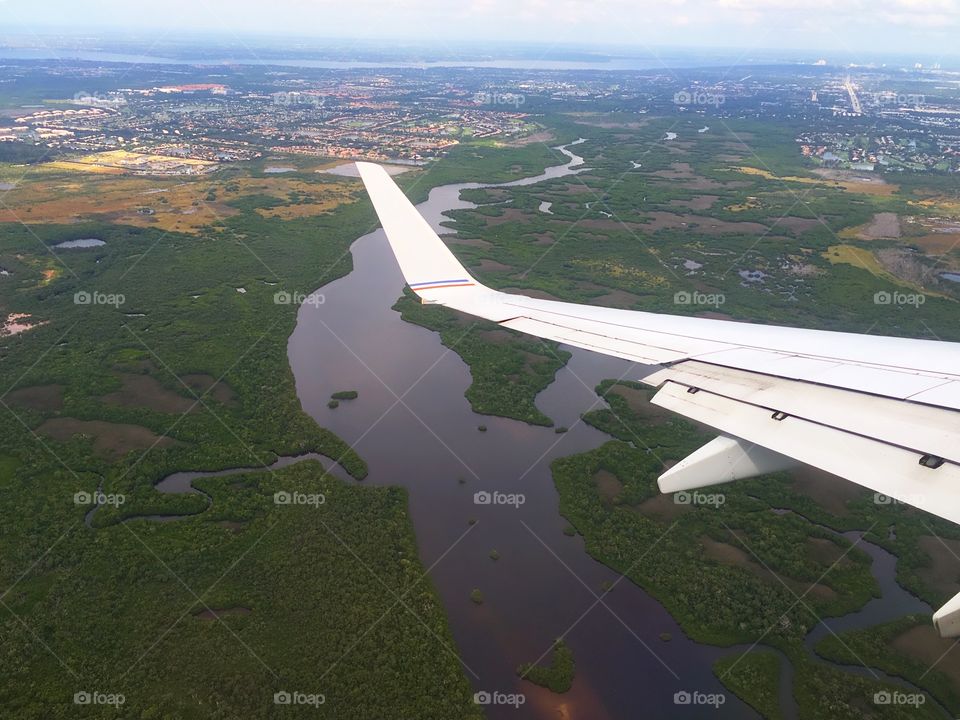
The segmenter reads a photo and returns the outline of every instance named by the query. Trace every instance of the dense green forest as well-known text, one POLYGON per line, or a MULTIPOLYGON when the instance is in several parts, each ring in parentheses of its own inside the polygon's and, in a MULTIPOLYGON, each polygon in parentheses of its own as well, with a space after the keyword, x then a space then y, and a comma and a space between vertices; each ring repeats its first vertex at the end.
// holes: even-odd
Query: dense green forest
MULTIPOLYGON (((123 694, 122 717, 268 717, 286 712, 273 695, 286 692, 324 699, 323 712, 341 718, 417 717, 442 719, 480 717, 437 598, 419 560, 403 490, 348 485, 307 461, 276 472, 196 480, 197 493, 163 494, 153 485, 173 472, 266 467, 278 457, 318 452, 336 461, 358 481, 368 472, 361 456, 302 412, 285 352, 299 309, 276 294, 307 294, 351 270, 349 244, 376 223, 369 203, 358 194, 356 180, 342 180, 354 197, 328 212, 290 221, 268 217, 257 210, 302 203, 304 199, 248 196, 229 201, 230 213, 192 235, 108 222, 7 224, 0 226, 1 317, 28 315, 29 331, 0 339, 0 575, 4 589, 0 611, 4 704, 22 718, 116 717, 110 706, 73 704, 75 693, 123 694), (276 503, 277 491, 326 500, 298 507, 276 503), (78 238, 100 240, 97 246, 72 249, 55 246, 78 238)), ((192 184, 198 209, 239 185, 247 170, 235 166, 192 184)), ((514 153, 484 149, 485 167, 508 173, 514 153)), ((305 172, 298 181, 318 182, 305 172)))

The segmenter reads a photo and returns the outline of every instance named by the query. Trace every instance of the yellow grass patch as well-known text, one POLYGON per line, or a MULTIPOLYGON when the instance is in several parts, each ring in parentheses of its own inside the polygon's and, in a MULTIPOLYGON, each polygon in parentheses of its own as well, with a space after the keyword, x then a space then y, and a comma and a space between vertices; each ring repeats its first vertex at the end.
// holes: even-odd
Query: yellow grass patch
POLYGON ((61 270, 58 268, 49 268, 42 271, 42 278, 41 285, 47 285, 57 279, 61 274, 61 270))
POLYGON ((337 189, 333 191, 325 190, 318 193, 311 193, 312 202, 306 203, 298 203, 270 208, 258 208, 256 212, 266 218, 278 218, 284 220, 290 220, 321 215, 329 212, 341 205, 352 200, 350 192, 338 186, 331 186, 337 189))
POLYGON ((627 279, 638 282, 647 287, 661 287, 669 284, 665 277, 657 275, 636 267, 624 265, 613 261, 605 260, 578 260, 573 263, 612 278, 621 279, 627 279))
POLYGON ((67 224, 87 220, 97 220, 173 232, 196 234, 218 221, 237 215, 240 211, 226 203, 251 195, 267 195, 288 203, 292 193, 315 202, 273 208, 262 213, 265 217, 288 219, 327 212, 342 203, 353 201, 351 191, 337 182, 307 182, 279 177, 261 178, 149 178, 96 174, 87 175, 81 183, 50 173, 37 176, 8 192, 0 209, 0 222, 51 223, 67 224))
POLYGON ((850 179, 816 178, 793 176, 778 176, 766 170, 747 166, 740 166, 732 169, 742 174, 761 177, 765 179, 802 184, 822 185, 842 189, 849 192, 879 196, 891 196, 898 190, 897 186, 881 182, 871 182, 850 178, 850 179))
POLYGON ((848 264, 866 270, 878 278, 897 284, 905 286, 909 285, 884 269, 871 251, 849 245, 837 245, 829 247, 822 255, 833 264, 848 264))
POLYGON ((726 207, 727 210, 733 212, 742 212, 753 209, 759 209, 762 205, 758 198, 754 197, 747 197, 745 202, 731 205, 726 207))
POLYGON ((908 204, 934 210, 939 214, 943 214, 951 216, 960 216, 960 202, 954 199, 941 196, 936 196, 919 201, 913 201, 908 204))
POLYGON ((79 161, 53 161, 45 165, 46 168, 79 172, 86 172, 98 174, 108 174, 119 175, 125 173, 124 169, 116 167, 110 167, 90 164, 79 161))

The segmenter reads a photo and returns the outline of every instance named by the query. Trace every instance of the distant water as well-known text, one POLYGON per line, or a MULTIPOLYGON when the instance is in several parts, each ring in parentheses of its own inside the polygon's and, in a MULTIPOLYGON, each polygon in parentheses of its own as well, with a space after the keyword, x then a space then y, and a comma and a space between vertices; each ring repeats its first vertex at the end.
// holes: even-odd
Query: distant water
POLYGON ((692 53, 679 50, 665 55, 663 49, 646 55, 624 56, 600 52, 584 55, 579 59, 543 59, 539 53, 530 53, 529 57, 492 58, 411 60, 407 59, 361 60, 356 59, 344 60, 318 59, 276 56, 270 48, 252 47, 239 51, 225 48, 224 53, 238 53, 222 57, 175 57, 86 49, 45 47, 0 47, 0 60, 36 60, 81 61, 111 63, 210 66, 280 66, 325 69, 356 69, 387 68, 404 69, 473 68, 560 71, 629 71, 662 69, 665 65, 672 68, 727 67, 734 63, 745 65, 809 64, 817 59, 816 53, 809 56, 780 54, 770 55, 758 53, 756 57, 738 57, 738 53, 692 53))
MULTIPOLYGON (((359 60, 331 60, 271 57, 266 53, 258 53, 253 49, 237 56, 217 58, 179 58, 100 51, 53 48, 8 48, 0 48, 0 59, 79 61, 142 64, 219 66, 252 65, 297 67, 323 69, 347 69, 391 68, 404 69, 456 68, 471 68, 549 70, 641 70, 662 67, 656 58, 607 58, 601 55, 595 61, 567 60, 544 60, 533 58, 416 61, 402 60, 369 61, 359 60)), ((672 63, 676 66, 696 64, 688 61, 672 63)))
POLYGON ((268 167, 264 169, 264 173, 269 174, 282 174, 287 173, 296 172, 296 168, 292 167, 268 167))
POLYGON ((944 273, 939 276, 943 279, 951 282, 955 282, 960 283, 960 273, 944 273))
POLYGON ((106 245, 106 243, 100 239, 90 238, 83 239, 80 239, 65 241, 52 246, 57 249, 67 249, 86 248, 97 247, 106 245))

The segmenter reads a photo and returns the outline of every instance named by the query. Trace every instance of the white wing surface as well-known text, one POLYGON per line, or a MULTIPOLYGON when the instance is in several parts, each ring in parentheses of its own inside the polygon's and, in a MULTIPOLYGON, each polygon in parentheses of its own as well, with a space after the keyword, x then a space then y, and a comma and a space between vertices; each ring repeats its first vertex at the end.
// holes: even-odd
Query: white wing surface
MULTIPOLYGON (((662 492, 686 490, 777 471, 802 463, 813 466, 960 524, 960 344, 760 325, 614 309, 545 300, 494 291, 472 278, 381 166, 368 163, 356 164, 409 287, 426 303, 442 305, 499 323, 503 327, 639 363, 637 379, 660 389, 652 402, 717 429, 721 436, 661 476, 659 482, 662 492)), ((960 637, 960 594, 933 617, 942 635, 960 637)))

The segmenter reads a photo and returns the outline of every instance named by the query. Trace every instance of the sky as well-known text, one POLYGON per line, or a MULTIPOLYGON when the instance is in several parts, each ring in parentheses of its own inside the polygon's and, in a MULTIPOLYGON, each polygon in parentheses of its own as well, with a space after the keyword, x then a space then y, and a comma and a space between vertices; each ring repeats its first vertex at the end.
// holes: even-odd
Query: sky
POLYGON ((936 54, 959 54, 960 0, 656 0, 340 0, 96 0, 90 3, 73 0, 0 0, 1 33, 23 25, 38 29, 69 28, 76 32, 107 28, 147 32, 155 40, 193 32, 211 32, 238 38, 252 34, 291 35, 322 38, 383 38, 494 43, 529 41, 542 43, 604 45, 811 49, 855 54, 870 51, 936 54))

